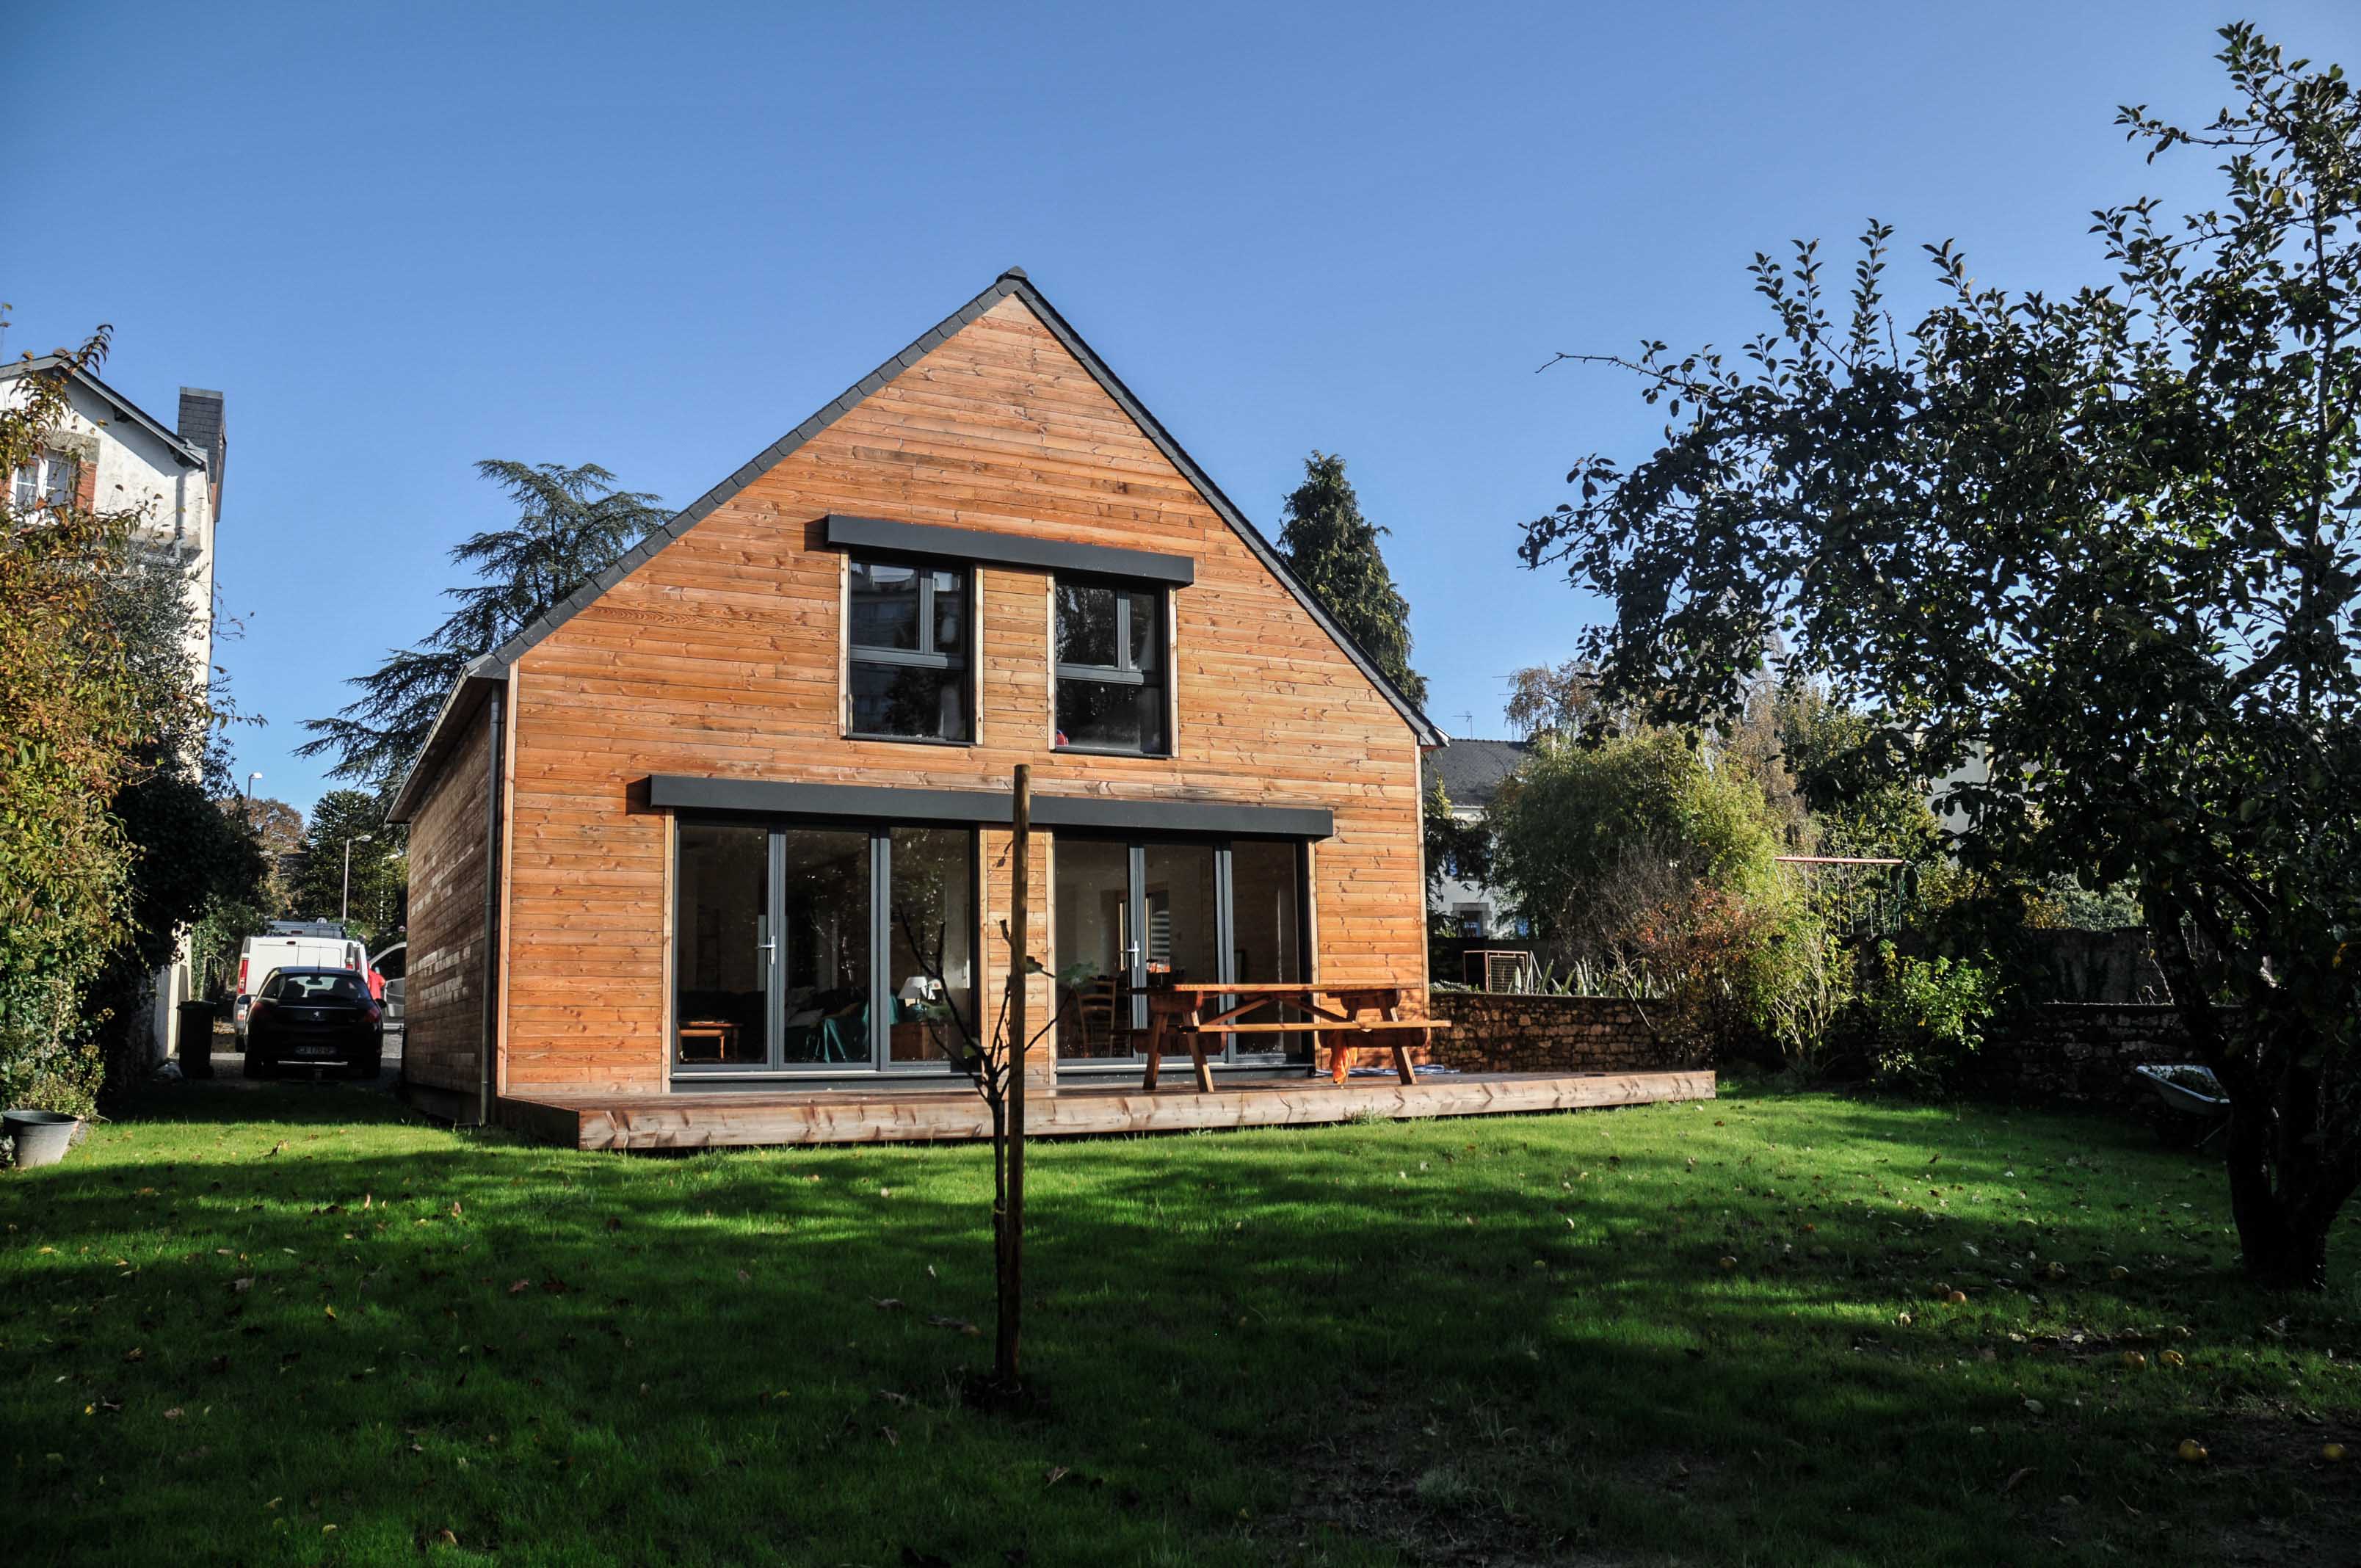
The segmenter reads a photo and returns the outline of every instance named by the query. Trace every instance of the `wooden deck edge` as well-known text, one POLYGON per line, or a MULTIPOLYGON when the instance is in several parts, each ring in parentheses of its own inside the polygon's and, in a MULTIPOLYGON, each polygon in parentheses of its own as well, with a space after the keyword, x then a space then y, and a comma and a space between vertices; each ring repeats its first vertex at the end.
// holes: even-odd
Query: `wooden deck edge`
MULTIPOLYGON (((1036 1104, 1029 1125, 1036 1136, 1062 1137, 1332 1124, 1369 1117, 1392 1120, 1545 1113, 1716 1098, 1717 1080, 1711 1071, 1428 1080, 1411 1087, 1388 1080, 1334 1085, 1323 1078, 1294 1085, 1199 1093, 1188 1089, 1063 1095, 1036 1104)), ((538 1140, 586 1149, 661 1149, 890 1142, 968 1141, 989 1136, 989 1113, 981 1100, 966 1094, 833 1101, 818 1094, 795 1100, 707 1095, 585 1104, 504 1097, 498 1107, 500 1123, 538 1140)))
POLYGON ((553 1103, 501 1096, 494 1106, 497 1124, 536 1142, 585 1148, 595 1146, 584 1140, 585 1124, 589 1119, 580 1110, 553 1103))

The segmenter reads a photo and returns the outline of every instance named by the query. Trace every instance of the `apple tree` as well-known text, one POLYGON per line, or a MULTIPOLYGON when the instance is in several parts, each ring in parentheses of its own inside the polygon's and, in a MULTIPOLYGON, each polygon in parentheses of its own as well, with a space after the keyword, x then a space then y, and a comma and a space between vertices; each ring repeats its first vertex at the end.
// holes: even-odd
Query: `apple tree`
POLYGON ((1862 714, 1854 775, 1872 783, 1966 777, 1953 794, 1970 822, 1960 852, 1973 866, 2024 877, 2070 871, 2090 887, 2133 884, 2192 1043, 2231 1096, 2227 1180, 2247 1272, 2272 1288, 2322 1288, 2331 1224, 2361 1179, 2361 109, 2340 69, 2293 60, 2243 24, 2222 33, 2233 106, 2196 130, 2126 107, 2117 120, 2149 158, 2212 155, 2222 176, 2217 205, 2174 218, 2151 199, 2099 211, 2092 229, 2111 276, 2065 297, 1980 284, 1952 244, 1932 246, 1934 308, 1899 332, 1884 284, 1890 228, 1872 225, 1847 289, 1826 291, 1815 247, 1752 268, 1773 324, 1737 352, 1675 353, 1659 342, 1614 358, 1670 416, 1660 448, 1631 467, 1593 455, 1568 475, 1576 497, 1528 525, 1521 553, 1612 600, 1617 618, 1589 638, 1606 696, 1692 726, 1734 712, 1766 663, 1862 714))

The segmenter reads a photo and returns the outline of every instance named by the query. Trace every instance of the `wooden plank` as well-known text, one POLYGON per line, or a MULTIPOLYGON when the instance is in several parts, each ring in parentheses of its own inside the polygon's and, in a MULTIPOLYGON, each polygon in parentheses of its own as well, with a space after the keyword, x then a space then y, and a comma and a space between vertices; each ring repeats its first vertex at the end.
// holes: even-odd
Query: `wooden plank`
MULTIPOLYGON (((1411 1087, 1389 1080, 1357 1080, 1340 1088, 1301 1077, 1246 1080, 1227 1076, 1210 1092, 1067 1087, 1035 1111, 1032 1135, 1060 1136, 1336 1123, 1372 1114, 1395 1119, 1528 1113, 1714 1098, 1717 1084, 1710 1071, 1598 1075, 1477 1074, 1429 1076, 1411 1087)), ((766 1092, 639 1094, 547 1091, 502 1100, 502 1119, 529 1135, 585 1148, 682 1148, 727 1146, 968 1140, 989 1136, 989 1114, 981 1098, 962 1087, 889 1092, 817 1091, 766 1092)))

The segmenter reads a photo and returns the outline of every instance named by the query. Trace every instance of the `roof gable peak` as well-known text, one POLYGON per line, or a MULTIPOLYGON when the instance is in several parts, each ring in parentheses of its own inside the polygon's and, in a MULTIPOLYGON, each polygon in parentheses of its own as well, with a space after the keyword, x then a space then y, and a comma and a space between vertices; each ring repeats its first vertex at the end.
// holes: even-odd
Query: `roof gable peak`
POLYGON ((394 795, 396 812, 408 809, 428 759, 436 753, 445 729, 467 705, 463 695, 470 684, 503 675, 521 657, 658 553, 940 345, 1006 300, 1016 299, 1096 382, 1398 712, 1422 746, 1448 746, 1449 740, 1334 621, 1287 566, 1274 547, 1050 303, 1022 267, 1011 266, 980 292, 688 505, 616 562, 478 662, 447 700, 419 757, 394 795))

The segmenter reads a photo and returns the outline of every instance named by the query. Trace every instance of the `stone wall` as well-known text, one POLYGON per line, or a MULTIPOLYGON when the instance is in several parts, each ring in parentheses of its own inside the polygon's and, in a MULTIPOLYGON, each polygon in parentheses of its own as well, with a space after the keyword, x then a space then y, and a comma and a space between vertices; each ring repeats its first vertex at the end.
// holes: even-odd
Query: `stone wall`
POLYGON ((2147 1096, 2131 1071, 2134 1065, 2189 1061, 2192 1056, 2176 1010, 2168 1005, 2059 1003, 2034 1009, 2023 1021, 1994 1029, 1969 1061, 1963 1087, 1971 1091, 2032 1102, 2077 1102, 2130 1106, 2147 1096))
POLYGON ((1452 1021, 1454 1028, 1432 1035, 1428 1057, 1434 1063, 1471 1071, 1628 1072, 1681 1070, 1701 1065, 1697 1052, 1658 1038, 1648 1027, 1640 1004, 1611 998, 1440 991, 1430 993, 1433 1016, 1452 1021))
MULTIPOLYGON (((1436 991, 1430 993, 1433 1015, 1455 1025, 1433 1036, 1424 1060, 1471 1071, 1628 1072, 1682 1070, 1704 1065, 1700 1052, 1652 1033, 1640 1004, 1614 998, 1436 991)), ((1960 1087, 1969 1092, 2027 1102, 2136 1105, 2147 1096, 2130 1070, 2133 1065, 2191 1060, 2177 1012, 2169 1006, 2125 1003, 2052 1003, 2034 1010, 2020 1021, 1994 1028, 1971 1059, 1960 1087)))

